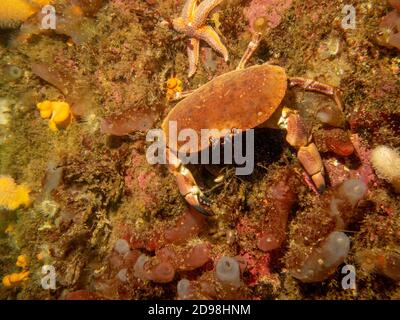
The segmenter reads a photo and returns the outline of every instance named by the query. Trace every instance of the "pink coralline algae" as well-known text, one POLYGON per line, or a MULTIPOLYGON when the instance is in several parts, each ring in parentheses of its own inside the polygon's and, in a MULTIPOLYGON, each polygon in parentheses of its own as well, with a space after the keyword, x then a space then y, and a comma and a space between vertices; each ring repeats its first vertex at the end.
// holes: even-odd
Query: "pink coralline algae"
POLYGON ((292 0, 253 0, 248 7, 244 9, 244 16, 248 19, 251 32, 255 32, 255 24, 258 19, 261 18, 265 19, 268 26, 270 29, 277 27, 281 22, 282 18, 284 14, 290 7, 292 3, 292 0))
POLYGON ((246 285, 250 286, 254 286, 258 284, 260 279, 267 276, 271 274, 270 265, 270 253, 266 253, 256 256, 248 252, 246 252, 241 255, 236 257, 239 262, 241 266, 241 270, 247 272, 248 276, 243 280, 246 285))
POLYGON ((143 205, 147 208, 152 207, 156 199, 158 194, 157 189, 161 184, 159 176, 156 174, 155 169, 148 164, 144 155, 133 149, 131 156, 131 161, 129 167, 125 173, 125 193, 136 197, 141 200, 143 205))

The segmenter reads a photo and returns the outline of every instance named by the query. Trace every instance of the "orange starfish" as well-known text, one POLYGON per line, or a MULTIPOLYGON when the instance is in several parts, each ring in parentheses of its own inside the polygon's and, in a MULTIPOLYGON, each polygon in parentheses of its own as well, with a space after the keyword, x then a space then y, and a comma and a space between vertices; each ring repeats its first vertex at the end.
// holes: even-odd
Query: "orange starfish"
POLYGON ((176 31, 181 32, 190 37, 188 48, 187 47, 189 63, 189 77, 193 76, 197 68, 199 57, 199 46, 200 40, 206 41, 212 48, 220 53, 224 57, 225 61, 228 61, 228 52, 218 35, 212 27, 205 25, 206 20, 210 12, 224 0, 204 0, 197 6, 197 0, 187 0, 182 10, 181 16, 173 20, 173 26, 176 31))

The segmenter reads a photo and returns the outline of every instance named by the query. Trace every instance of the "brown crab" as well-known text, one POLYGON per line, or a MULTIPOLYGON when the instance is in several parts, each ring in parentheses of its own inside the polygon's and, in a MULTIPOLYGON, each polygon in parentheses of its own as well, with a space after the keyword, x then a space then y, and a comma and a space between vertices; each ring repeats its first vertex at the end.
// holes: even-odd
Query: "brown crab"
MULTIPOLYGON (((325 189, 324 168, 319 152, 308 131, 302 118, 297 111, 289 108, 284 104, 288 88, 297 87, 331 96, 341 110, 342 108, 340 93, 337 88, 315 81, 297 77, 293 78, 287 76, 284 68, 268 63, 245 68, 245 64, 259 44, 260 34, 250 42, 250 43, 236 70, 220 75, 197 89, 186 93, 178 93, 175 98, 184 98, 169 113, 162 123, 162 130, 167 138, 169 134, 169 121, 176 121, 178 133, 181 129, 190 128, 200 135, 203 128, 216 129, 222 132, 226 128, 235 128, 243 131, 260 126, 287 130, 286 141, 298 150, 297 157, 307 173, 311 178, 317 189, 321 192, 325 189)), ((166 152, 170 171, 175 175, 180 192, 189 204, 206 215, 209 211, 209 202, 200 189, 191 173, 173 152, 166 152)), ((224 136, 213 136, 212 140, 219 140, 224 136)), ((195 152, 202 152, 201 145, 195 152)), ((170 145, 166 144, 167 150, 172 149, 170 145)), ((174 145, 179 147, 179 141, 174 145)))

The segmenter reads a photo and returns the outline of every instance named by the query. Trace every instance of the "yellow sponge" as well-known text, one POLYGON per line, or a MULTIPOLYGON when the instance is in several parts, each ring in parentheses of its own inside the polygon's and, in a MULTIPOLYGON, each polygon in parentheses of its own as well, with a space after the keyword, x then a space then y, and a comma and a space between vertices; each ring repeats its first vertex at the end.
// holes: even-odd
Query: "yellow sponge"
POLYGON ((0 176, 0 207, 3 207, 9 210, 14 210, 23 205, 28 206, 31 202, 29 195, 30 190, 27 186, 23 185, 17 185, 14 180, 10 177, 6 176, 0 176))
POLYGON ((6 28, 9 27, 13 27, 19 23, 23 22, 37 11, 36 7, 25 0, 0 0, 0 27, 6 28))

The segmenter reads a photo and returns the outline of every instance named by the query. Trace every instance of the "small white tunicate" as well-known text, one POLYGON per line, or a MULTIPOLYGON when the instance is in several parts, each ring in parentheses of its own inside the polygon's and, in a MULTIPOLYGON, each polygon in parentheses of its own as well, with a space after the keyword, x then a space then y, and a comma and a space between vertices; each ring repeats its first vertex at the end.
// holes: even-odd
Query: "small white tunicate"
POLYGON ((182 279, 178 282, 177 287, 177 293, 179 298, 184 299, 188 298, 188 296, 190 293, 190 281, 187 279, 182 279))
POLYGON ((145 280, 149 280, 148 274, 145 272, 144 267, 145 263, 149 260, 149 257, 144 254, 143 254, 141 255, 140 255, 136 262, 134 266, 134 276, 140 279, 145 280))
POLYGON ((127 269, 122 269, 117 273, 116 278, 118 279, 122 282, 126 282, 127 280, 127 269))
POLYGON ((240 269, 239 264, 237 260, 231 257, 227 257, 223 256, 218 260, 215 271, 216 273, 216 277, 220 282, 231 285, 237 287, 241 286, 240 285, 240 269))
POLYGON ((349 179, 342 184, 340 188, 341 193, 348 199, 352 206, 355 206, 358 202, 363 197, 367 190, 367 185, 362 181, 358 179, 349 179))
POLYGON ((350 249, 350 241, 346 234, 342 232, 335 231, 330 234, 325 241, 322 247, 323 258, 325 267, 331 268, 345 257, 346 257, 350 249))
POLYGON ((344 260, 347 256, 350 249, 350 239, 342 232, 335 231, 331 233, 319 247, 315 248, 313 252, 303 264, 301 268, 291 271, 292 276, 304 282, 318 282, 322 281, 335 271, 335 270, 344 260))
POLYGON ((128 241, 127 241, 123 239, 119 239, 115 242, 114 249, 114 250, 118 252, 119 254, 123 255, 130 251, 130 247, 128 241))

